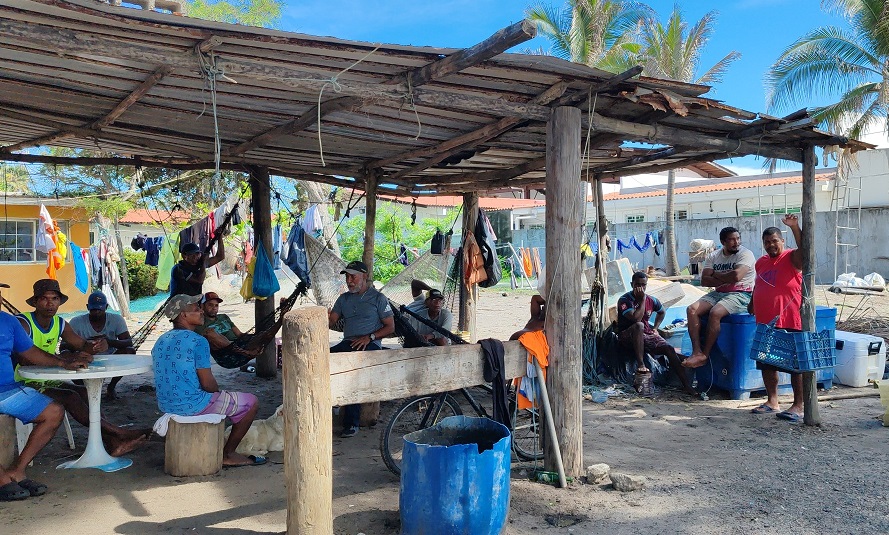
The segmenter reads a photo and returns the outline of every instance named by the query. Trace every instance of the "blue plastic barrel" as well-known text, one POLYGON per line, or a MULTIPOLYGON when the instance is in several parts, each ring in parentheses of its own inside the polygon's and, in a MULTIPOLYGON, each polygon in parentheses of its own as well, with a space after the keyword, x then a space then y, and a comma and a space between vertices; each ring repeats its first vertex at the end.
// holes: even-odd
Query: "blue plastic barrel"
POLYGON ((511 439, 509 430, 503 425, 487 418, 454 416, 442 419, 437 425, 405 435, 402 456, 400 499, 401 526, 403 535, 499 534, 505 532, 510 498, 510 473, 511 439))

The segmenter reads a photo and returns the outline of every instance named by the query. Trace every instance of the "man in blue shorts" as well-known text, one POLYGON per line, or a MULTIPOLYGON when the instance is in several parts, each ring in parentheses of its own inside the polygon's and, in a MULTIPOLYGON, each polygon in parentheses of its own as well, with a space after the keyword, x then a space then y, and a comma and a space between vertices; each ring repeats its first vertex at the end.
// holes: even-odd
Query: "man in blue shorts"
MULTIPOLYGON (((15 464, 8 467, 0 467, 0 501, 20 500, 32 496, 39 496, 46 493, 47 486, 27 478, 25 469, 43 447, 52 439, 61 423, 65 410, 62 405, 31 388, 14 380, 14 368, 16 364, 48 366, 57 366, 72 370, 87 367, 88 361, 79 356, 72 356, 69 360, 38 349, 16 319, 5 312, 0 312, 0 414, 7 414, 26 423, 34 423, 33 429, 15 464)), ((0 283, 0 287, 10 287, 0 283)))
POLYGON ((266 459, 258 456, 246 456, 236 452, 237 447, 249 429, 258 411, 258 400, 254 394, 221 390, 211 370, 209 341, 195 332, 195 328, 203 325, 204 319, 201 305, 202 295, 193 296, 178 294, 170 299, 163 313, 173 324, 174 329, 160 336, 153 347, 152 352, 158 406, 162 412, 186 416, 213 414, 226 415, 233 423, 230 434, 223 447, 223 465, 228 467, 266 464, 266 459))

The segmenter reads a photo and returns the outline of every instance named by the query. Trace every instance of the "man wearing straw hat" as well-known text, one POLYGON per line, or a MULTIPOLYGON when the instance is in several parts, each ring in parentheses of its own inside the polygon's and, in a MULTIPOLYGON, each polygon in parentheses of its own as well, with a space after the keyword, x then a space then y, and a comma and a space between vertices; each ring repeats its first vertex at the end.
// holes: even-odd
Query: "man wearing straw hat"
MULTIPOLYGON (((756 261, 756 282, 750 306, 758 324, 767 324, 777 318, 776 327, 781 329, 802 331, 800 308, 802 301, 802 255, 798 249, 787 249, 780 229, 776 227, 768 227, 762 232, 763 247, 767 253, 756 261)), ((804 416, 803 382, 801 373, 791 373, 791 384, 794 398, 793 403, 787 410, 781 412, 778 397, 779 369, 771 365, 757 361, 756 365, 761 371, 767 395, 767 401, 750 411, 755 414, 766 414, 775 413, 778 418, 792 422, 800 422, 804 416)), ((786 214, 782 220, 791 230, 797 244, 801 243, 802 233, 797 216, 793 214, 786 214)))

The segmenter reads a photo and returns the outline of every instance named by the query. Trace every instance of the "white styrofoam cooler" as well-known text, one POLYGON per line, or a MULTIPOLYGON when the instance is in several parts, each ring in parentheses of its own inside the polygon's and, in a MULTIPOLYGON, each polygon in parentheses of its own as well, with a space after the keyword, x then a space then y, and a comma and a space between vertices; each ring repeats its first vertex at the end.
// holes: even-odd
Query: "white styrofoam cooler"
POLYGON ((853 387, 862 387, 868 385, 868 380, 878 380, 882 378, 886 360, 884 342, 882 338, 874 336, 837 330, 835 334, 836 338, 836 365, 834 369, 834 378, 836 382, 853 387))

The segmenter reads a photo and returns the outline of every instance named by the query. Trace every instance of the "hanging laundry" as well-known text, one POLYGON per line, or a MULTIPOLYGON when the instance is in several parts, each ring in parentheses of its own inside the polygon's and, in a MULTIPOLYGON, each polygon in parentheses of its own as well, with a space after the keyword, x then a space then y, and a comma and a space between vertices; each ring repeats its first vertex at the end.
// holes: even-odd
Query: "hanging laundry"
POLYGON ((542 276, 543 272, 542 266, 540 258, 539 249, 535 247, 532 251, 532 257, 536 276, 539 278, 542 276))
POLYGON ((160 246, 159 260, 157 265, 158 269, 158 274, 155 286, 158 290, 167 291, 170 287, 172 268, 178 261, 178 245, 177 241, 180 237, 176 234, 172 234, 167 241, 160 246))
POLYGON ((295 223, 288 234, 287 241, 282 254, 282 260, 307 286, 311 286, 311 280, 308 268, 308 263, 307 254, 305 246, 305 231, 299 223, 295 223))
POLYGON ((481 251, 472 233, 467 231, 464 236, 463 252, 464 280, 464 284, 467 288, 471 288, 473 284, 476 284, 487 279, 487 275, 484 266, 484 259, 481 251))
POLYGON ((255 297, 252 290, 253 284, 253 274, 255 269, 256 259, 254 258, 246 264, 246 274, 243 283, 239 292, 245 302, 249 301, 255 297))
POLYGON ((141 233, 137 233, 137 234, 131 241, 131 248, 137 251, 140 250, 145 249, 145 244, 147 239, 151 239, 146 235, 141 233))
POLYGON ((65 266, 65 260, 67 253, 67 237, 60 229, 58 225, 54 221, 54 230, 53 239, 55 247, 48 253, 46 273, 50 279, 56 279, 58 270, 65 266))
POLYGON ((640 245, 638 241, 635 236, 632 236, 630 240, 630 244, 637 250, 644 253, 646 251, 651 247, 647 240, 647 234, 644 243, 640 245))
POLYGON ((518 340, 528 350, 528 358, 525 376, 517 380, 519 384, 517 399, 517 407, 522 410, 534 407, 539 396, 537 381, 544 381, 548 364, 549 348, 544 331, 525 332, 518 340), (537 367, 532 359, 536 359, 544 376, 538 378, 537 367))
MULTIPOLYGON (((624 250, 629 249, 632 247, 631 243, 626 243, 622 241, 622 240, 618 238, 617 241, 617 245, 618 253, 622 255, 624 254, 624 250)), ((634 241, 634 237, 630 240, 634 241)))
POLYGON ((53 236, 55 229, 52 218, 45 206, 40 204, 38 228, 36 235, 35 248, 39 251, 48 254, 54 247, 53 236))
POLYGON ((654 234, 656 236, 653 247, 655 255, 660 256, 660 252, 659 247, 660 244, 664 242, 661 241, 661 232, 659 231, 655 231, 654 234))
POLYGON ((430 253, 434 255, 439 255, 443 254, 444 248, 444 235, 438 228, 432 238, 430 248, 430 253))
POLYGON ((89 278, 86 265, 84 261, 83 252, 77 245, 72 242, 70 246, 75 273, 75 286, 81 293, 86 294, 89 290, 89 278))
POLYGON ((157 237, 145 237, 144 246, 146 253, 145 265, 158 266, 159 262, 159 257, 161 248, 165 238, 162 235, 157 237))
POLYGON ((306 211, 303 222, 303 227, 306 232, 314 236, 323 229, 322 215, 317 205, 312 204, 306 211))
POLYGON ((478 217, 474 232, 476 241, 484 260, 484 267, 486 274, 486 278, 478 284, 484 288, 491 287, 497 284, 502 277, 502 268, 499 257, 496 250, 495 236, 489 220, 484 210, 479 209, 478 217))
POLYGON ((404 244, 400 244, 399 249, 400 254, 399 255, 397 261, 404 266, 407 267, 409 263, 406 246, 404 244))
POLYGON ((282 244, 282 229, 280 224, 276 224, 273 230, 272 238, 273 258, 273 262, 272 264, 274 269, 280 269, 281 264, 282 244))
POLYGON ((104 283, 102 263, 100 259, 100 248, 98 245, 94 245, 89 248, 89 268, 92 275, 94 287, 101 288, 104 283))
POLYGON ((530 252, 530 249, 522 247, 520 249, 521 253, 522 265, 523 271, 526 277, 530 278, 533 274, 533 265, 530 252))

